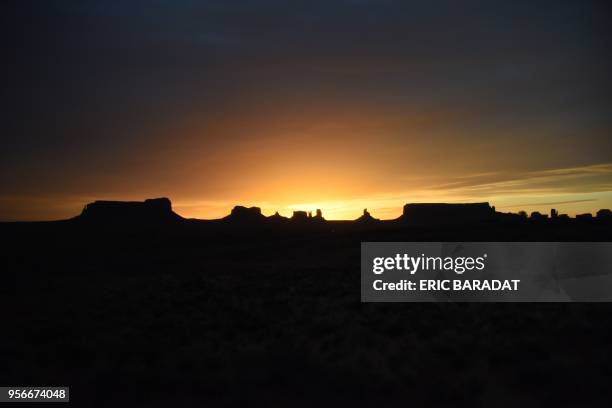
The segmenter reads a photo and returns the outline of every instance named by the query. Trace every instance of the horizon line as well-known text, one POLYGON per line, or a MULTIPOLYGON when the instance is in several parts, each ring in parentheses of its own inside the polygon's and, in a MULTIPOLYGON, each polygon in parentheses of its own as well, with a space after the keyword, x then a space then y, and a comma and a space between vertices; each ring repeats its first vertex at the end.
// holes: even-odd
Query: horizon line
MULTIPOLYGON (((224 216, 213 218, 186 217, 177 212, 173 202, 167 197, 158 197, 154 198, 147 198, 143 200, 95 200, 85 204, 81 213, 65 218, 41 219, 14 219, 12 220, 0 219, 0 223, 10 223, 51 222, 68 221, 79 217, 88 205, 95 203, 144 203, 149 200, 167 199, 170 203, 170 210, 183 219, 187 220, 202 221, 219 221, 223 220, 231 215, 233 210, 237 208, 258 208, 262 217, 269 218, 278 215, 287 219, 291 219, 296 212, 313 213, 317 210, 321 210, 323 219, 327 221, 356 221, 365 214, 363 213, 355 218, 326 218, 322 207, 315 210, 307 209, 298 209, 293 206, 285 207, 290 209, 294 214, 287 216, 281 214, 279 210, 275 210, 274 214, 265 215, 261 206, 257 205, 247 205, 237 204, 231 207, 229 211, 224 216)), ((551 218, 552 211, 555 207, 550 207, 548 212, 519 210, 516 212, 508 212, 498 211, 498 208, 515 208, 523 206, 558 205, 569 204, 579 202, 592 202, 597 200, 591 199, 586 199, 582 200, 577 200, 543 203, 525 203, 522 205, 512 205, 496 206, 487 201, 438 202, 432 201, 427 201, 409 202, 396 208, 401 211, 406 205, 437 205, 444 204, 448 205, 477 204, 486 204, 493 209, 494 213, 514 215, 520 215, 524 212, 529 218, 536 213, 546 218, 551 218)), ((605 208, 600 208, 592 211, 580 213, 576 212, 573 216, 563 213, 557 212, 557 216, 566 216, 571 219, 575 219, 581 216, 591 216, 595 219, 598 212, 604 210, 609 210, 605 208)), ((392 221, 400 219, 403 215, 401 212, 397 217, 389 218, 380 218, 374 217, 372 213, 381 208, 372 208, 372 211, 367 207, 363 209, 377 221, 392 221)))

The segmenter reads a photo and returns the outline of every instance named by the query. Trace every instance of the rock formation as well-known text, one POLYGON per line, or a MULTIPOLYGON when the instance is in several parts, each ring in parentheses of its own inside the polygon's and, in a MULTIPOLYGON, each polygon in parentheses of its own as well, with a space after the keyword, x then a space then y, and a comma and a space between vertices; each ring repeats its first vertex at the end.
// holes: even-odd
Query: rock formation
POLYGON ((293 214, 291 218, 292 221, 305 221, 309 219, 310 218, 308 213, 305 211, 301 211, 297 210, 299 211, 293 211, 293 214))
POLYGON ((80 215, 77 219, 88 222, 101 223, 129 223, 144 224, 165 222, 178 220, 182 218, 173 212, 171 202, 168 198, 156 198, 143 201, 97 201, 87 204, 80 215))
POLYGON ((441 203, 416 203, 406 204, 403 209, 403 213, 399 220, 404 222, 416 224, 429 225, 461 224, 493 220, 496 211, 485 201, 480 203, 453 204, 441 203))
POLYGON ((267 219, 261 212, 261 208, 257 207, 253 207, 235 206, 232 210, 229 216, 225 217, 226 220, 234 221, 239 222, 257 222, 267 219))
POLYGON ((365 209, 364 208, 363 213, 360 217, 355 220, 358 222, 366 223, 369 222, 374 222, 379 221, 379 219, 372 217, 370 213, 369 213, 367 209, 365 209))
POLYGON ((609 209, 601 209, 596 213, 596 217, 600 219, 608 219, 608 220, 612 219, 612 211, 609 209))

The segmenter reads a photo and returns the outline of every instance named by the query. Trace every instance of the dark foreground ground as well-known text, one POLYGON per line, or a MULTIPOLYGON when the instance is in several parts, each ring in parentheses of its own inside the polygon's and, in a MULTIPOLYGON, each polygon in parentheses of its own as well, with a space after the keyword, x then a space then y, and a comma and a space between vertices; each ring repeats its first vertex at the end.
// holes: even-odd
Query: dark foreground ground
POLYGON ((611 406, 612 394, 612 304, 361 304, 360 299, 359 245, 360 241, 479 240, 611 241, 610 227, 500 226, 445 229, 401 228, 367 229, 339 223, 318 228, 236 228, 213 223, 183 222, 171 226, 134 228, 63 223, 1 224, 2 250, 2 334, 0 338, 0 383, 4 385, 70 385, 72 406, 254 406, 256 400, 270 406, 342 405, 347 406, 602 406, 611 406))

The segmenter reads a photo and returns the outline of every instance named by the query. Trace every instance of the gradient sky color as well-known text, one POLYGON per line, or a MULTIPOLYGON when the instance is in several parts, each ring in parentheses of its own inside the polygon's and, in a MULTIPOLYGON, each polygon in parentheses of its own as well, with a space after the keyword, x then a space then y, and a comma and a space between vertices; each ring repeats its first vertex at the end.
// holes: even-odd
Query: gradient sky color
POLYGON ((40 220, 66 218, 78 214, 86 203, 98 199, 138 200, 150 197, 170 196, 177 212, 186 217, 211 218, 225 216, 235 204, 262 206, 265 214, 322 208, 327 219, 356 218, 366 206, 375 217, 398 217, 403 203, 488 201, 500 211, 547 211, 553 207, 569 215, 612 207, 612 61, 611 8, 603 1, 278 1, 208 1, 174 0, 120 1, 65 0, 3 3, 1 16, 5 65, 0 161, 0 220, 40 220))

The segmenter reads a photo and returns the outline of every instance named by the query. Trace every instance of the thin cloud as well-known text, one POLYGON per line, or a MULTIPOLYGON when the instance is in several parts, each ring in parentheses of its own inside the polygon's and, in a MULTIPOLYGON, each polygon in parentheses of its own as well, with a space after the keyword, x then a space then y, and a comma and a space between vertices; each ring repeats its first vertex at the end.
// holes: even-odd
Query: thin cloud
POLYGON ((453 181, 432 186, 431 190, 440 190, 451 191, 457 194, 479 196, 507 194, 527 194, 582 193, 603 192, 612 191, 612 163, 601 164, 578 167, 551 169, 509 174, 495 173, 478 174, 467 177, 458 177, 453 181))
POLYGON ((533 206, 543 206, 558 205, 571 204, 587 202, 592 202, 599 201, 596 199, 581 199, 579 200, 569 200, 565 201, 547 202, 526 203, 522 203, 513 205, 507 205, 499 207, 500 208, 522 207, 533 206))

